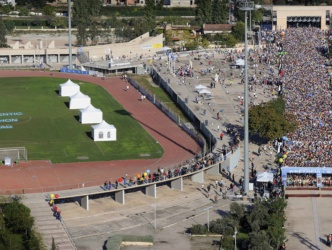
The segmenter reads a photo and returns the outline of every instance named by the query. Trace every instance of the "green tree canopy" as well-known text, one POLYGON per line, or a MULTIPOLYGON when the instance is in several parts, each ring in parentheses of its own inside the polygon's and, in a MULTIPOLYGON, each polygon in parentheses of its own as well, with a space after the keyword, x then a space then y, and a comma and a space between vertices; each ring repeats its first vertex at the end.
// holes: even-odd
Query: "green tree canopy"
POLYGON ((232 28, 232 33, 236 39, 240 41, 244 41, 245 37, 245 25, 242 21, 238 21, 232 28))
POLYGON ((212 5, 211 0, 201 0, 197 3, 196 12, 196 20, 199 25, 207 24, 211 24, 212 22, 212 5))
POLYGON ((51 16, 55 16, 55 7, 48 5, 47 5, 43 7, 42 11, 44 15, 51 16))
POLYGON ((53 27, 59 28, 63 28, 68 26, 67 25, 66 19, 59 17, 52 17, 49 22, 49 25, 53 27))
POLYGON ((212 23, 217 24, 222 24, 227 23, 227 19, 228 10, 226 5, 226 1, 218 0, 213 0, 212 3, 212 23))
POLYGON ((156 22, 156 4, 155 0, 146 0, 145 3, 144 12, 144 16, 147 27, 147 31, 151 32, 154 30, 156 22))
POLYGON ((257 231, 259 232, 254 232, 250 233, 249 241, 249 245, 248 249, 253 250, 260 249, 269 250, 273 250, 269 243, 269 238, 266 232, 264 231, 257 231))
POLYGON ((97 25, 98 17, 100 17, 101 9, 101 2, 98 0, 73 0, 73 17, 76 24, 77 22, 77 44, 81 45, 85 45, 90 37, 94 42, 96 36, 96 32, 98 32, 97 25), (87 32, 87 29, 96 29, 92 32, 87 32))
POLYGON ((3 211, 4 217, 6 222, 6 226, 13 232, 20 233, 31 229, 34 223, 34 221, 30 214, 30 209, 22 204, 15 201, 10 203, 6 205, 3 211))
POLYGON ((0 48, 8 47, 7 43, 6 32, 6 27, 1 17, 0 19, 0 48))
POLYGON ((28 16, 29 14, 29 9, 27 7, 23 6, 23 7, 18 8, 19 14, 21 16, 28 16))
POLYGON ((258 135, 269 140, 271 140, 282 137, 284 135, 290 132, 296 131, 297 123, 294 116, 290 114, 284 112, 285 107, 284 100, 280 97, 276 99, 264 104, 254 106, 249 109, 249 128, 250 132, 258 135))

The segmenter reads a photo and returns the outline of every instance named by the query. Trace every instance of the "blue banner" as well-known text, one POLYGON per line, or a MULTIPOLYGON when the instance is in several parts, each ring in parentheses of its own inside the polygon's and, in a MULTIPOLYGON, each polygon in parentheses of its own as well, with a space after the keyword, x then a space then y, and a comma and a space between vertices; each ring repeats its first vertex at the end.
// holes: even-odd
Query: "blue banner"
POLYGON ((282 176, 282 181, 285 187, 287 186, 287 174, 316 174, 317 187, 322 187, 322 175, 327 174, 331 174, 332 176, 332 167, 283 167, 281 168, 282 176))
POLYGON ((71 73, 78 74, 89 75, 89 71, 84 71, 73 69, 69 70, 71 69, 64 68, 62 68, 61 67, 60 72, 65 73, 71 73))

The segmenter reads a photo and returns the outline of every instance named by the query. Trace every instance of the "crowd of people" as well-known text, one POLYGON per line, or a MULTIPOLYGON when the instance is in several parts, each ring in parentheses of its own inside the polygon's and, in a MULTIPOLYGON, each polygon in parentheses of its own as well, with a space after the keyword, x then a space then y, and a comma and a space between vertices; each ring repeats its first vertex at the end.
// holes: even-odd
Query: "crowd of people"
POLYGON ((287 158, 284 163, 286 166, 304 166, 308 167, 327 166, 332 166, 332 159, 331 155, 332 149, 332 129, 331 125, 332 119, 331 100, 330 77, 326 65, 327 58, 322 53, 322 48, 326 48, 325 32, 317 28, 290 28, 285 31, 285 36, 279 38, 287 55, 282 63, 282 68, 285 74, 282 77, 284 88, 284 98, 287 102, 286 107, 286 111, 294 115, 297 122, 298 126, 296 131, 287 135, 286 149, 289 153, 287 158))
POLYGON ((316 186, 316 174, 289 174, 287 177, 287 186, 302 187, 309 187, 316 186))
POLYGON ((208 155, 203 158, 197 156, 189 162, 189 160, 184 163, 172 168, 167 169, 162 167, 158 167, 156 171, 147 170, 141 174, 139 173, 135 175, 131 176, 126 175, 117 179, 107 181, 107 179, 101 187, 106 191, 114 189, 131 187, 146 184, 155 182, 162 181, 190 173, 192 173, 215 164, 226 159, 228 153, 231 153, 231 151, 228 152, 225 148, 222 152, 208 155))

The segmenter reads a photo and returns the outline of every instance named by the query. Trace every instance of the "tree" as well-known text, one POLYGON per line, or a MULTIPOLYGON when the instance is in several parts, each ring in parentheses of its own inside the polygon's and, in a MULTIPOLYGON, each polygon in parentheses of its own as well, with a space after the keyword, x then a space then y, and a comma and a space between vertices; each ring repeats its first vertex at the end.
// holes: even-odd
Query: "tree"
POLYGON ((46 4, 48 2, 54 2, 54 0, 16 0, 16 4, 20 6, 28 6, 26 5, 30 4, 34 7, 39 8, 43 8, 46 4))
POLYGON ((263 21, 263 14, 265 10, 263 9, 259 9, 257 10, 251 11, 252 18, 251 16, 252 23, 253 22, 259 22, 263 21))
POLYGON ((15 26, 15 22, 11 20, 6 20, 8 21, 4 22, 6 29, 7 32, 12 32, 14 30, 15 26))
POLYGON ((134 23, 133 32, 132 31, 133 35, 134 38, 139 36, 147 32, 148 32, 148 27, 145 21, 141 19, 136 20, 134 23))
POLYGON ((4 14, 9 14, 9 13, 11 10, 12 9, 10 5, 3 5, 5 6, 1 6, 1 12, 4 14))
POLYGON ((51 16, 55 16, 55 7, 48 5, 47 5, 43 7, 42 11, 44 15, 51 16))
POLYGON ((154 3, 156 3, 156 9, 158 10, 162 10, 163 9, 164 1, 165 0, 158 0, 154 3))
POLYGON ((245 213, 245 208, 243 204, 240 204, 236 202, 232 202, 234 203, 231 203, 230 208, 230 213, 234 219, 238 221, 239 223, 240 221, 244 215, 245 213))
POLYGON ((46 5, 47 1, 48 0, 31 0, 33 6, 37 8, 42 8, 46 5))
POLYGON ((254 206, 253 210, 251 211, 247 217, 247 220, 251 228, 251 231, 255 232, 259 232, 261 230, 266 228, 267 224, 268 213, 268 209, 266 208, 265 203, 259 200, 256 200, 254 206))
POLYGON ((227 23, 227 15, 228 11, 226 5, 226 1, 218 0, 213 0, 212 3, 212 23, 216 24, 220 24, 227 23))
POLYGON ((7 43, 6 34, 6 27, 1 17, 0 19, 0 48, 8 47, 7 43))
POLYGON ((185 48, 188 50, 193 50, 197 49, 198 45, 198 42, 195 40, 191 40, 185 43, 185 48))
POLYGON ((197 3, 196 12, 196 20, 199 25, 207 24, 211 24, 212 22, 212 7, 211 0, 201 0, 197 3))
MULTIPOLYGON (((92 28, 92 29, 97 27, 96 23, 99 16, 100 18, 101 6, 101 2, 98 0, 74 0, 73 9, 73 16, 74 20, 77 24, 77 44, 81 45, 85 45, 89 38, 89 35, 92 35, 92 33, 87 32, 87 29, 92 28)), ((95 34, 95 30, 93 34, 94 36, 95 34)))
POLYGON ((89 37, 91 41, 92 46, 93 45, 96 45, 98 43, 99 33, 98 28, 95 22, 94 22, 90 25, 89 30, 89 37))
POLYGON ((28 16, 29 14, 29 9, 26 7, 23 7, 19 8, 19 15, 22 16, 28 16))
POLYGON ((297 124, 294 115, 286 113, 285 112, 284 100, 280 97, 275 100, 273 100, 265 104, 257 105, 254 106, 249 109, 249 128, 250 132, 258 135, 269 140, 272 140, 276 138, 279 138, 288 133, 296 131, 297 124))
POLYGON ((150 31, 154 30, 156 21, 156 4, 155 0, 147 0, 145 1, 144 14, 144 18, 147 25, 147 31, 152 32, 150 31))
POLYGON ((49 24, 51 27, 58 28, 62 28, 67 27, 67 24, 65 19, 60 17, 54 17, 49 20, 49 24))
POLYGON ((225 43, 227 47, 235 47, 238 42, 238 41, 234 36, 233 34, 225 34, 227 35, 223 36, 225 39, 225 43))
POLYGON ((249 244, 249 248, 247 249, 253 250, 260 249, 269 250, 273 250, 269 243, 269 238, 265 231, 260 231, 258 232, 254 232, 250 233, 249 244))
POLYGON ((242 21, 238 21, 232 28, 232 33, 236 39, 240 41, 244 41, 245 37, 245 25, 242 21))
POLYGON ((284 224, 286 220, 285 213, 285 209, 287 205, 287 201, 281 198, 274 198, 273 200, 269 200, 266 204, 268 209, 269 215, 267 222, 268 226, 267 230, 266 231, 270 239, 270 243, 275 249, 279 249, 280 246, 285 239, 286 241, 285 234, 284 224))
MULTIPOLYGON (((44 249, 43 241, 42 240, 42 236, 37 232, 33 230, 30 230, 28 235, 24 237, 27 239, 25 241, 26 249, 35 250, 40 249, 44 249)), ((53 246, 53 241, 52 243, 52 248, 53 246)))
POLYGON ((204 48, 208 48, 210 43, 209 42, 207 39, 203 39, 201 45, 202 43, 202 47, 204 48))
POLYGON ((31 229, 34 223, 34 219, 31 217, 30 213, 30 209, 22 204, 15 201, 10 203, 6 205, 3 211, 4 216, 6 224, 6 225, 12 232, 19 233, 24 232, 31 229))

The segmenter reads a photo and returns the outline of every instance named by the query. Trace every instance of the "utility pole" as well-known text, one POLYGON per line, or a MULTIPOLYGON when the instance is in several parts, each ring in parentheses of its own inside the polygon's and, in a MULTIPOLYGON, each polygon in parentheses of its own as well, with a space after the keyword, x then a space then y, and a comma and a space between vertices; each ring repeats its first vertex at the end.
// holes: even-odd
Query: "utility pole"
POLYGON ((71 22, 71 0, 68 0, 68 36, 69 52, 69 69, 72 69, 72 39, 71 22))
POLYGON ((211 208, 214 208, 211 206, 208 207, 204 209, 206 211, 207 209, 207 221, 208 233, 209 231, 209 212, 211 208))
POLYGON ((247 195, 248 194, 249 188, 249 122, 248 124, 249 118, 248 105, 249 101, 248 88, 248 43, 247 39, 248 35, 247 24, 247 18, 248 20, 247 13, 249 11, 254 10, 254 2, 252 1, 242 1, 240 2, 239 3, 239 9, 245 12, 245 74, 244 95, 244 191, 247 195))

